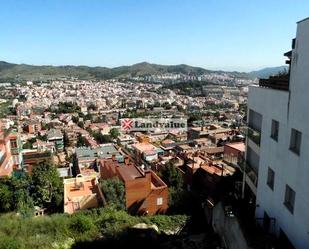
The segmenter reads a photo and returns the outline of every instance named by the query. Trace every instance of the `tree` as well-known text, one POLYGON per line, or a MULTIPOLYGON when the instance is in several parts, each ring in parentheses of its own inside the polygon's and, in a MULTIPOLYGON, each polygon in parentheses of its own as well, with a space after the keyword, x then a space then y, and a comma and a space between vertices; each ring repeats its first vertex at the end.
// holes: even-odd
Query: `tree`
POLYGON ((81 135, 79 135, 77 139, 77 143, 76 146, 79 147, 87 146, 87 142, 86 138, 81 135))
POLYGON ((125 187, 122 181, 120 181, 117 177, 101 181, 101 185, 102 191, 104 194, 106 198, 108 204, 115 207, 117 209, 121 210, 125 210, 126 207, 125 202, 125 187))
POLYGON ((92 103, 88 106, 88 110, 95 110, 93 111, 97 110, 97 106, 93 103, 92 103))
POLYGON ((99 144, 108 143, 111 141, 111 136, 109 135, 104 135, 100 132, 93 132, 93 134, 92 134, 94 138, 99 144))
POLYGON ((63 197, 63 184, 61 179, 56 168, 52 164, 48 162, 43 162, 33 168, 32 175, 32 185, 33 183, 32 195, 34 202, 34 204, 39 206, 48 208, 56 210, 62 207, 63 197))
POLYGON ((38 133, 38 138, 43 141, 47 141, 47 134, 44 134, 43 136, 39 134, 38 133))
POLYGON ((63 140, 64 146, 65 148, 70 146, 70 143, 68 135, 66 131, 64 131, 63 140))
POLYGON ((77 116, 72 116, 72 120, 74 123, 78 123, 79 121, 79 117, 77 116))
POLYGON ((172 163, 173 162, 168 162, 165 166, 161 171, 160 174, 162 178, 163 181, 170 187, 172 187, 176 189, 177 190, 181 190, 183 186, 183 178, 180 172, 172 163))
POLYGON ((84 122, 83 121, 79 121, 77 124, 80 128, 84 129, 84 122))
POLYGON ((169 161, 159 174, 164 182, 168 185, 169 195, 169 211, 171 212, 180 213, 184 213, 188 212, 190 204, 190 193, 182 189, 184 184, 182 175, 179 170, 175 167, 171 160, 169 161))
POLYGON ((119 130, 116 128, 112 128, 109 133, 112 138, 115 139, 120 135, 119 130))
POLYGON ((11 210, 12 209, 13 201, 13 194, 9 187, 6 183, 0 183, 0 212, 6 212, 11 210))
POLYGON ((23 174, 19 176, 13 176, 9 179, 1 179, 0 186, 0 211, 5 212, 14 210, 18 212, 23 216, 32 216, 34 207, 32 198, 30 194, 30 190, 32 185, 31 176, 23 174))
POLYGON ((24 144, 23 145, 23 149, 31 149, 33 144, 36 142, 36 138, 32 138, 30 139, 24 144))
POLYGON ((55 111, 58 113, 72 113, 80 110, 80 109, 75 103, 65 102, 60 102, 58 105, 58 109, 55 111))
POLYGON ((31 177, 25 174, 18 177, 14 176, 13 176, 11 180, 11 184, 14 197, 14 209, 19 212, 22 216, 27 217, 33 215, 34 207, 33 199, 32 198, 30 194, 32 183, 31 177))

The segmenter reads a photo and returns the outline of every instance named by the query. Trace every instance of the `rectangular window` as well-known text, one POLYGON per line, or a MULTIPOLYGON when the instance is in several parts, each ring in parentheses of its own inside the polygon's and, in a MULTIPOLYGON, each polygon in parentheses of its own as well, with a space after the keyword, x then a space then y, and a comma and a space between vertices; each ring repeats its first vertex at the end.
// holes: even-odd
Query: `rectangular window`
POLYGON ((273 191, 274 187, 274 183, 275 173, 269 166, 268 168, 267 183, 267 184, 273 191))
POLYGON ((279 122, 275 120, 272 120, 271 131, 271 138, 272 138, 276 141, 278 141, 279 129, 279 122))
POLYGON ((296 193, 295 192, 290 186, 286 185, 285 197, 284 204, 289 211, 293 214, 295 201, 295 197, 296 193))
POLYGON ((249 113, 248 126, 256 131, 261 132, 262 126, 262 115, 260 113, 253 111, 255 110, 249 109, 249 113))
POLYGON ((301 141, 302 133, 295 129, 292 129, 291 132, 290 146, 290 150, 299 155, 300 153, 301 141))
POLYGON ((17 148, 17 144, 16 140, 10 140, 11 146, 11 148, 17 148))
POLYGON ((157 205, 162 205, 163 203, 163 199, 164 198, 160 197, 158 198, 157 199, 157 205))

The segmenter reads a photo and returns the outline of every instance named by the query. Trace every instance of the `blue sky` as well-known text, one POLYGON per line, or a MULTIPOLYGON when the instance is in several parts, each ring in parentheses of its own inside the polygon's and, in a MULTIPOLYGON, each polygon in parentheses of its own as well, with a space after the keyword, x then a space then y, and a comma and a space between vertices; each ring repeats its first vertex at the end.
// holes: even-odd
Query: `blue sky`
POLYGON ((69 64, 74 65, 105 66, 112 67, 122 65, 127 65, 145 61, 162 64, 187 64, 212 69, 236 70, 245 71, 270 66, 276 66, 284 64, 285 58, 281 55, 290 49, 291 40, 296 34, 296 22, 309 16, 309 0, 267 0, 138 0, 29 0, 25 1, 17 0, 0 0, 0 60, 16 63, 59 65, 69 64))

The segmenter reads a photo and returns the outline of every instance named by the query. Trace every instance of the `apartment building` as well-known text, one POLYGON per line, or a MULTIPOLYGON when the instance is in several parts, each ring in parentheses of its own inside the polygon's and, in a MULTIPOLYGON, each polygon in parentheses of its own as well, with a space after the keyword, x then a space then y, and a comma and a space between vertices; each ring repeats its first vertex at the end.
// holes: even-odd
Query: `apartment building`
POLYGON ((248 138, 246 144, 246 173, 244 178, 247 187, 256 197, 256 217, 267 231, 275 233, 281 240, 285 241, 285 248, 293 248, 302 249, 309 248, 309 189, 308 185, 309 179, 309 107, 309 81, 309 17, 297 23, 297 34, 292 43, 292 50, 284 54, 288 57, 287 62, 290 66, 288 75, 273 76, 266 80, 260 80, 258 87, 251 86, 249 90, 248 103, 248 138))

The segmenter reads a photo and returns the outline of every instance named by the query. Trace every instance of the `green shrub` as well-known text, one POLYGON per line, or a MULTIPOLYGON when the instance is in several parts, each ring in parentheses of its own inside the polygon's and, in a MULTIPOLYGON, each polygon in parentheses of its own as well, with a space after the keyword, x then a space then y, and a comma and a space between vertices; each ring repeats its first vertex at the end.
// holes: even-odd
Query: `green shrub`
POLYGON ((178 228, 183 225, 187 220, 188 219, 187 216, 183 215, 176 215, 172 216, 162 215, 154 215, 156 216, 152 216, 146 217, 146 221, 148 220, 147 224, 154 224, 158 226, 159 230, 167 231, 170 230, 174 230, 178 228))
POLYGON ((104 208, 81 211, 74 215, 60 214, 55 214, 50 216, 26 218, 15 213, 9 213, 0 215, 0 249, 14 249, 16 248, 25 249, 29 248, 34 249, 65 248, 69 248, 74 242, 89 241, 93 241, 101 237, 117 239, 121 236, 126 236, 126 232, 127 228, 131 227, 138 223, 145 223, 151 225, 156 224, 161 231, 174 230, 186 222, 187 216, 176 215, 178 216, 159 215, 149 216, 146 217, 132 216, 124 211, 120 211, 110 208, 104 208))
POLYGON ((130 215, 124 211, 117 211, 111 208, 107 208, 105 212, 101 214, 97 222, 97 226, 98 226, 102 234, 106 236, 116 236, 127 228, 136 224, 140 221, 138 217, 135 217, 130 215))
POLYGON ((69 227, 73 232, 80 233, 85 233, 91 231, 95 228, 95 226, 91 218, 87 216, 79 214, 77 215, 76 215, 71 218, 69 227))
POLYGON ((13 238, 1 238, 0 241, 0 249, 20 249, 24 248, 21 243, 13 238))

